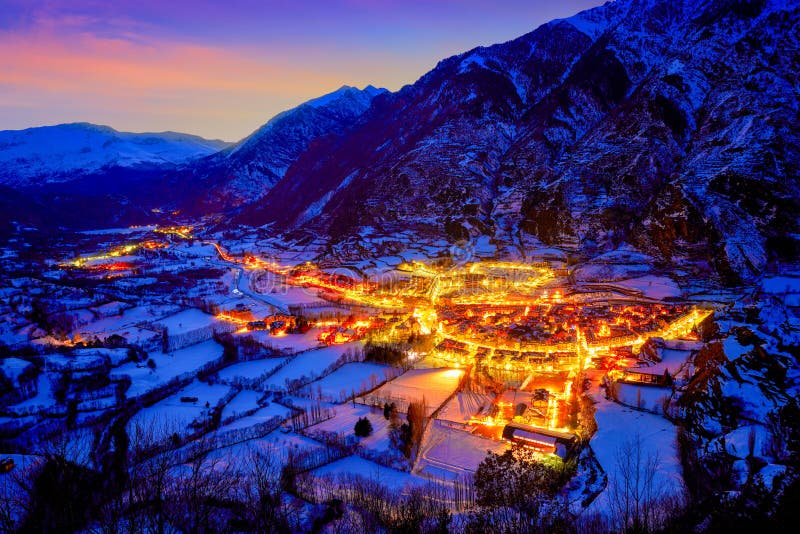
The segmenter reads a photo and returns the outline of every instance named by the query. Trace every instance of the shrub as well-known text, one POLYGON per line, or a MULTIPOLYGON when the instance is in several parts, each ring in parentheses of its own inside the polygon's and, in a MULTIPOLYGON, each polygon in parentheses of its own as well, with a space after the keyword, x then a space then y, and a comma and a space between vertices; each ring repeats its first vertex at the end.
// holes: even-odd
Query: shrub
POLYGON ((362 437, 366 437, 370 435, 373 431, 373 427, 370 421, 365 417, 359 418, 354 427, 354 432, 356 436, 362 437))

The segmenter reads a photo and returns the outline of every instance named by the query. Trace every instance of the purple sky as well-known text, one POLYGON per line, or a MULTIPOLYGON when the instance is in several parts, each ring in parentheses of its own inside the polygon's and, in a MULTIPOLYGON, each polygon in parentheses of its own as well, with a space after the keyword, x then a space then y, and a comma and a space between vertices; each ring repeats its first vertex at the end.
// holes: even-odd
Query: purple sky
POLYGON ((413 82, 443 58, 479 46, 513 39, 552 19, 565 17, 602 2, 596 0, 511 0, 504 1, 456 0, 433 0, 426 2, 379 0, 277 1, 273 0, 0 0, 0 130, 78 121, 106 124, 125 131, 179 131, 228 140, 239 140, 277 113, 346 84, 362 87, 369 84, 394 90, 413 82))

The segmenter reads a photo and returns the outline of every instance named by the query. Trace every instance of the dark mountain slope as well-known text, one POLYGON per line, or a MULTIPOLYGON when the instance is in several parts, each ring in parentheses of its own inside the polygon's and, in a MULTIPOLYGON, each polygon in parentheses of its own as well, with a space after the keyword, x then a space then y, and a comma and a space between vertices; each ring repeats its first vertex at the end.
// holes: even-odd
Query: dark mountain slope
POLYGON ((178 212, 182 217, 196 217, 229 209, 261 198, 283 175, 286 169, 317 137, 341 134, 363 114, 375 96, 387 91, 369 86, 362 90, 347 86, 280 114, 242 141, 219 151, 228 145, 179 134, 125 134, 106 127, 80 124, 0 133, 0 160, 8 160, 0 171, 0 185, 7 183, 15 190, 0 201, 7 207, 0 214, 0 224, 16 221, 46 227, 86 228, 155 222, 163 218, 162 213, 178 212))
POLYGON ((390 221, 394 218, 417 217, 420 206, 413 206, 415 198, 432 199, 447 212, 451 200, 462 206, 466 200, 477 204, 489 202, 494 178, 492 170, 515 136, 515 123, 529 99, 541 99, 564 75, 568 67, 591 43, 590 39, 566 23, 545 27, 514 42, 475 51, 446 60, 412 86, 378 100, 357 129, 344 139, 328 139, 316 145, 299 159, 262 205, 243 219, 255 222, 273 217, 283 225, 296 224, 315 217, 315 207, 324 207, 329 217, 341 221, 333 227, 347 228, 349 206, 365 195, 368 209, 361 211, 366 223, 374 216, 390 221), (506 64, 515 56, 521 65, 510 75, 506 64))
POLYGON ((175 199, 176 205, 191 213, 199 214, 233 208, 260 199, 281 179, 291 164, 318 138, 330 135, 336 137, 352 126, 369 107, 373 99, 387 91, 369 86, 362 90, 352 87, 345 86, 336 91, 312 100, 276 116, 241 142, 215 155, 195 162, 174 175, 166 177, 166 181, 174 183, 176 189, 189 188, 189 194, 175 199))
POLYGON ((786 238, 797 231, 798 210, 797 153, 789 148, 798 144, 798 6, 788 2, 679 2, 656 0, 630 0, 611 3, 563 21, 555 21, 509 43, 474 50, 446 60, 412 86, 377 100, 356 128, 340 139, 326 139, 310 147, 262 202, 245 211, 238 220, 251 224, 276 223, 280 228, 328 232, 335 238, 357 233, 362 226, 415 228, 456 238, 482 233, 511 236, 521 229, 548 242, 574 240, 587 250, 606 249, 628 240, 673 262, 711 257, 718 272, 732 279, 759 271, 769 255, 782 254, 786 238))

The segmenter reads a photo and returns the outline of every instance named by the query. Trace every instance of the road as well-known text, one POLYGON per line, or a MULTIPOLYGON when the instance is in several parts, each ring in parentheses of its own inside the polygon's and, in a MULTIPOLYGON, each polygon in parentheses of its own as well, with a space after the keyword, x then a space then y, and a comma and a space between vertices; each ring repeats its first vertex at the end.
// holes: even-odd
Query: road
POLYGON ((244 295, 268 305, 278 312, 289 315, 288 309, 284 304, 271 299, 262 294, 255 291, 250 284, 250 279, 245 269, 239 266, 240 264, 235 258, 229 255, 215 242, 209 241, 205 244, 210 244, 214 246, 225 266, 233 265, 236 271, 236 275, 234 281, 233 293, 239 295, 244 295), (243 285, 242 280, 245 281, 243 285))
POLYGON ((235 285, 234 292, 238 291, 242 294, 247 296, 253 299, 269 305, 277 311, 284 314, 289 315, 289 309, 282 303, 281 303, 253 290, 250 285, 250 280, 245 270, 240 267, 236 267, 237 273, 234 283, 235 285), (242 280, 246 280, 243 284, 242 280))

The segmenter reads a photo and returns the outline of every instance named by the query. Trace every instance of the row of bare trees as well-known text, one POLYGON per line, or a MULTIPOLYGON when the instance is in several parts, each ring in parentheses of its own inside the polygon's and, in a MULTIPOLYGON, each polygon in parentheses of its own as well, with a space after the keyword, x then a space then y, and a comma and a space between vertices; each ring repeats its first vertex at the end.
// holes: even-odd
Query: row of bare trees
MULTIPOLYGON (((638 436, 623 443, 617 452, 615 473, 606 489, 607 510, 602 515, 575 517, 566 483, 574 477, 574 465, 546 463, 525 449, 516 448, 504 455, 490 454, 469 484, 415 486, 393 491, 376 481, 348 475, 335 479, 315 477, 313 469, 354 452, 345 442, 320 449, 299 450, 279 449, 262 440, 236 445, 236 449, 214 445, 175 449, 169 445, 177 430, 167 425, 115 429, 107 455, 98 459, 91 454, 93 437, 87 432, 60 437, 12 473, 0 476, 0 530, 5 531, 172 532, 279 532, 323 527, 339 532, 399 531, 408 532, 460 531, 473 532, 655 532, 669 525, 671 518, 682 509, 681 496, 667 495, 657 481, 661 463, 658 455, 649 454, 638 436), (315 505, 309 520, 309 502, 315 505)), ((425 402, 418 402, 408 413, 409 438, 413 437, 413 426, 424 428, 425 402)), ((390 405, 385 410, 388 418, 398 417, 390 405)), ((391 487, 397 487, 396 480, 387 480, 391 487)))
POLYGON ((172 428, 164 425, 128 433, 118 429, 113 439, 113 451, 99 461, 92 460, 92 436, 77 435, 63 436, 43 446, 38 454, 25 457, 15 469, 0 477, 0 532, 70 532, 79 531, 107 533, 226 532, 230 531, 277 532, 297 530, 301 517, 286 495, 286 454, 268 442, 262 441, 239 445, 237 450, 197 446, 191 458, 168 449, 172 428))

